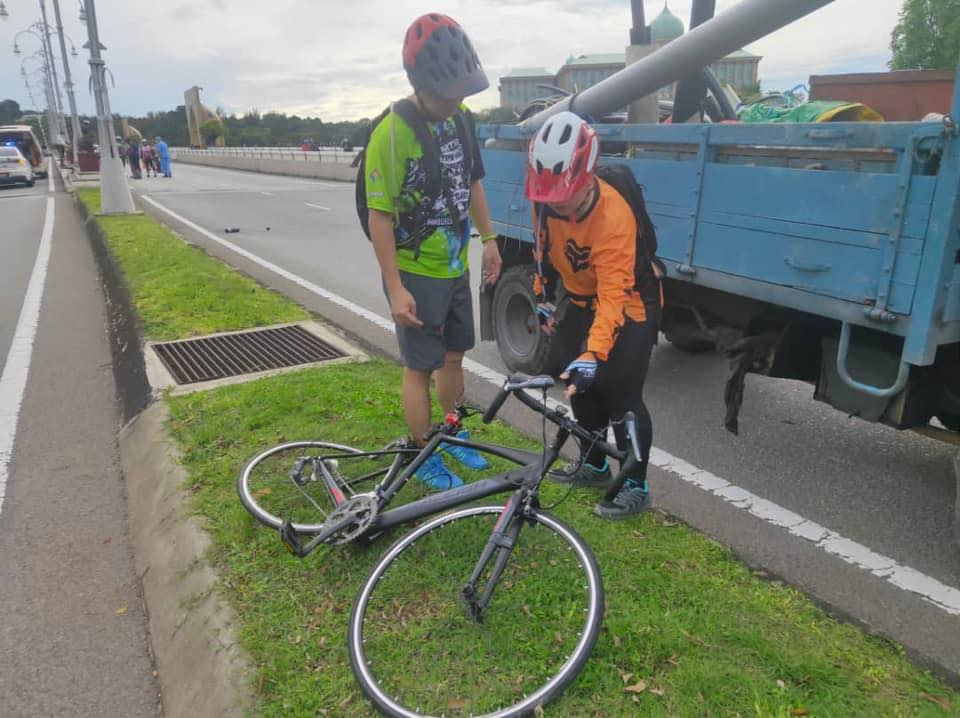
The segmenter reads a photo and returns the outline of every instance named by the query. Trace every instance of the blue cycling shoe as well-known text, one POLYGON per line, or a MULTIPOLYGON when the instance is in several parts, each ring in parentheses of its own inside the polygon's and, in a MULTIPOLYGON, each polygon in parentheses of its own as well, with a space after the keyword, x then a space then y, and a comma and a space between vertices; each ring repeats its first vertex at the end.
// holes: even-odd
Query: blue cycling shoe
POLYGON ((464 485, 462 480, 447 467, 439 455, 433 453, 413 475, 429 488, 436 491, 443 491, 464 485))
MULTIPOLYGON (((489 468, 489 463, 485 457, 478 451, 474 448, 441 443, 439 450, 449 455, 463 465, 470 469, 479 470, 489 468)), ((457 435, 458 438, 467 440, 470 438, 468 430, 462 430, 457 435)))

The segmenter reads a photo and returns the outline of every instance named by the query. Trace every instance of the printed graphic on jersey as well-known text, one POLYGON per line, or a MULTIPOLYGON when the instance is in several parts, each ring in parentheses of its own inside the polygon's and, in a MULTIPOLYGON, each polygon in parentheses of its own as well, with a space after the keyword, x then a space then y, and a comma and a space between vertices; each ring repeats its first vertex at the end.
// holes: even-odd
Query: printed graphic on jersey
POLYGON ((566 243, 564 254, 574 272, 579 272, 586 269, 590 266, 589 260, 590 252, 590 247, 579 247, 573 239, 568 239, 566 243))

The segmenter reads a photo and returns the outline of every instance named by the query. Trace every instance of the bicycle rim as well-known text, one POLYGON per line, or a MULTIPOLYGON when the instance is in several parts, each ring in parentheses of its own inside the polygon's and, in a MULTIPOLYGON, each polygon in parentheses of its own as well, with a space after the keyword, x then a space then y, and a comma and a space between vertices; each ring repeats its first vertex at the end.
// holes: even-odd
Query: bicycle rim
POLYGON ((481 624, 471 619, 461 593, 503 508, 487 506, 461 510, 433 519, 395 543, 372 570, 356 600, 350 620, 348 642, 352 668, 366 695, 387 715, 409 717, 429 715, 505 717, 527 715, 559 694, 581 671, 598 636, 604 608, 602 581, 595 560, 583 539, 557 519, 538 512, 522 529, 481 624))
MULTIPOLYGON (((336 507, 334 501, 319 475, 314 463, 308 461, 304 464, 299 482, 290 475, 300 458, 334 454, 362 454, 362 450, 349 446, 317 441, 301 441, 279 445, 266 450, 249 461, 242 471, 238 481, 238 493, 243 504, 258 521, 271 528, 279 528, 284 520, 291 521, 298 532, 306 533, 317 532, 322 526, 326 515, 336 507)), ((348 484, 352 477, 361 476, 381 466, 385 472, 390 458, 375 457, 339 458, 336 472, 344 479, 340 483, 344 496, 372 488, 373 479, 361 486, 352 486, 348 484)))

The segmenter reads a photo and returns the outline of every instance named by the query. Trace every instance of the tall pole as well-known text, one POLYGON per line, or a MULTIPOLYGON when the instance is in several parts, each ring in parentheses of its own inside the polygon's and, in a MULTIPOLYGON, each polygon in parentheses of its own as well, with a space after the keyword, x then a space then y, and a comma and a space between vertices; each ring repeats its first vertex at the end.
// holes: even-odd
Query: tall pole
POLYGON ((59 0, 53 0, 53 4, 59 42, 64 68, 64 82, 69 103, 71 114, 72 142, 71 140, 73 166, 78 168, 78 147, 80 136, 79 120, 66 48, 59 4, 59 0))
MULTIPOLYGON (((653 53, 578 94, 575 100, 575 111, 596 116, 611 112, 680 78, 723 57, 728 54, 832 2, 834 0, 742 0, 730 9, 664 46, 653 53)), ((566 98, 525 121, 523 126, 534 129, 539 128, 548 117, 570 108, 571 98, 566 98)))
POLYGON ((46 45, 41 38, 41 57, 44 75, 44 84, 47 101, 47 149, 52 153, 56 138, 59 132, 59 124, 56 119, 56 103, 50 78, 49 59, 46 49, 46 45))
POLYGON ((84 5, 87 20, 88 42, 86 46, 90 53, 89 63, 97 113, 100 150, 101 206, 103 214, 128 214, 134 212, 134 205, 120 158, 116 142, 106 83, 106 67, 100 53, 106 47, 100 44, 96 18, 95 0, 86 0, 84 5))
POLYGON ((64 121, 63 105, 58 76, 57 76, 55 59, 50 38, 51 32, 49 24, 48 25, 44 0, 39 0, 42 20, 42 40, 46 48, 50 66, 51 77, 57 104, 57 110, 58 126, 57 133, 65 142, 66 136, 66 129, 64 121))

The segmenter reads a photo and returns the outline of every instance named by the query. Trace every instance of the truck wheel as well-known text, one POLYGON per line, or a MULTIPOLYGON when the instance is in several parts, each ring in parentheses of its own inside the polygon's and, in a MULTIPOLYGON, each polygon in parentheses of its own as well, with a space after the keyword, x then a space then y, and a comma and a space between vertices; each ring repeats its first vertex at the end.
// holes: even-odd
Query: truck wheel
POLYGON ((550 338, 541 332, 535 310, 536 300, 532 289, 533 269, 527 266, 515 266, 505 271, 498 282, 494 295, 492 308, 495 337, 501 357, 510 370, 533 374, 541 373, 549 349, 550 338))

